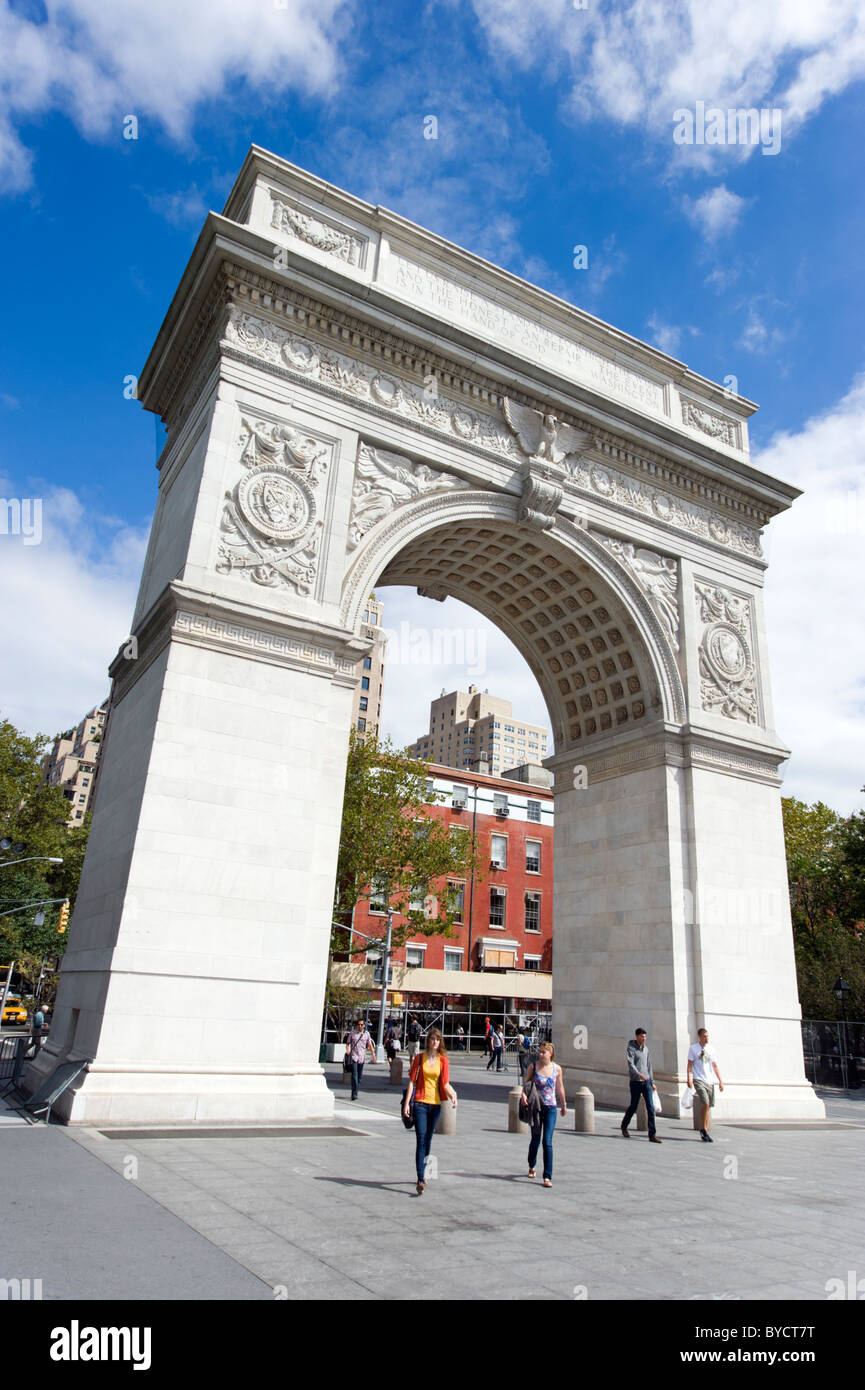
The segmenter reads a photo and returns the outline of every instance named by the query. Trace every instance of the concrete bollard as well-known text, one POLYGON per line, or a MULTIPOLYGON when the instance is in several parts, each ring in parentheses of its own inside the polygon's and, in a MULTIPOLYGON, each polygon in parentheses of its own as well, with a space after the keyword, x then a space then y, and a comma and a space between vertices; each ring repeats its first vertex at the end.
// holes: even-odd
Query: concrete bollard
POLYGON ((440 1134, 449 1135, 456 1133, 456 1121, 457 1111, 448 1099, 445 1099, 441 1107, 439 1119, 436 1128, 436 1135, 440 1134))
POLYGON ((583 1086, 575 1093, 573 1100, 574 1118, 574 1128, 577 1132, 595 1134, 594 1099, 593 1094, 587 1087, 583 1086))
POLYGON ((640 1132, 648 1132, 648 1121, 645 1100, 641 1094, 636 1115, 636 1129, 640 1132))
POLYGON ((508 1133, 526 1134, 530 1133, 530 1126, 519 1118, 519 1106, 522 1093, 522 1086, 517 1086, 508 1092, 508 1133))
POLYGON ((390 1071, 389 1084, 393 1086, 402 1086, 403 1082, 403 1063, 400 1057, 396 1057, 390 1063, 390 1071))

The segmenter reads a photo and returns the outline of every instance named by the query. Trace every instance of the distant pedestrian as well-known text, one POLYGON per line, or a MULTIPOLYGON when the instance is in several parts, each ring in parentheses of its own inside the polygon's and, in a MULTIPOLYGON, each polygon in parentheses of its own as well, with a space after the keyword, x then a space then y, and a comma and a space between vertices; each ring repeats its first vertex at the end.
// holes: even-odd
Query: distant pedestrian
POLYGON ((490 1042, 491 1052, 490 1059, 487 1065, 487 1070, 489 1070, 495 1065, 496 1072, 501 1072, 504 1046, 504 1033, 501 1025, 497 1028, 492 1028, 490 1032, 490 1042))
POLYGON ((385 1050, 389 1061, 393 1061, 399 1052, 401 1040, 397 1028, 392 1022, 388 1029, 385 1040, 385 1050))
POLYGON ((698 1041, 689 1048, 687 1063, 687 1085, 695 1090, 696 1095, 695 1102, 700 1108, 699 1118, 701 1139, 704 1142, 713 1142, 709 1134, 711 1110, 715 1103, 715 1079, 721 1092, 725 1088, 717 1065, 715 1052, 709 1045, 709 1037, 706 1029, 701 1027, 698 1031, 698 1041))
POLYGON ((523 1099, 532 1107, 531 1136, 528 1154, 528 1176, 533 1179, 536 1175, 535 1166, 539 1148, 543 1143, 543 1187, 552 1187, 553 1155, 553 1135, 556 1123, 558 1105, 564 1118, 567 1112, 561 1067, 555 1063, 555 1050, 552 1042, 543 1042, 539 1045, 537 1062, 529 1064, 523 1088, 523 1099), (530 1088, 535 1091, 536 1104, 532 1106, 530 1088))
POLYGON ((484 1045, 483 1056, 489 1055, 491 1051, 490 1036, 492 1030, 490 1018, 486 1015, 484 1022, 484 1045))
POLYGON ((353 1026, 346 1038, 346 1055, 351 1061, 351 1100, 356 1102, 361 1084, 367 1049, 369 1051, 372 1061, 375 1062, 376 1056, 371 1037, 364 1020, 360 1019, 353 1026))
POLYGON ((656 1089, 654 1082, 650 1055, 646 1043, 646 1030, 642 1027, 635 1030, 635 1038, 628 1043, 626 1054, 629 1074, 630 1092, 630 1103, 621 1123, 621 1131, 624 1137, 629 1138, 628 1126, 637 1109, 641 1096, 645 1101, 648 1124, 648 1135, 650 1142, 659 1143, 663 1142, 656 1136, 656 1128, 653 1096, 656 1089))
POLYGON ((407 1030, 408 1050, 410 1060, 413 1060, 417 1053, 422 1032, 421 1027, 416 1017, 412 1014, 407 1030))
POLYGON ((466 1047, 465 1032, 464 1028, 460 1025, 457 1030, 457 1050, 461 1052, 466 1052, 466 1047))
POLYGON ((438 1028, 430 1028, 426 1036, 424 1050, 412 1061, 404 1105, 404 1113, 408 1119, 413 1097, 416 1139, 416 1155, 417 1192, 420 1196, 425 1190, 427 1169, 432 1139, 443 1103, 447 1098, 455 1108, 458 1099, 449 1081, 449 1065, 442 1034, 438 1028))
POLYGON ((526 1033, 521 1033, 518 1042, 518 1060, 520 1071, 521 1081, 525 1081, 527 1067, 530 1063, 532 1046, 530 1036, 526 1033))
POLYGON ((38 1056, 40 1050, 42 1045, 42 1039, 45 1028, 45 1016, 40 1006, 37 1006, 31 1022, 31 1035, 27 1050, 28 1057, 32 1051, 33 1055, 38 1056))

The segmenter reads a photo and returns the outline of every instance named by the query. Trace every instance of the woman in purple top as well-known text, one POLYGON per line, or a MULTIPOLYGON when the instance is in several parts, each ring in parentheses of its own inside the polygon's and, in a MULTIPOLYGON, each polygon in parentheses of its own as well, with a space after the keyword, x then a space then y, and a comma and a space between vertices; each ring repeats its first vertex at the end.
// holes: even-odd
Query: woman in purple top
POLYGON ((367 1048, 374 1063, 376 1056, 371 1037, 366 1027, 364 1020, 360 1018, 353 1026, 346 1039, 346 1056, 351 1060, 351 1067, 352 1087, 351 1100, 356 1102, 361 1082, 367 1048))
POLYGON ((539 1104, 532 1112, 531 1137, 528 1155, 528 1176, 533 1179, 536 1175, 535 1164, 542 1139, 544 1160, 543 1187, 552 1187, 553 1152, 552 1142, 557 1116, 557 1098, 560 1103, 562 1117, 566 1116, 566 1100, 562 1078, 562 1068, 554 1062, 555 1050, 552 1042, 541 1042, 538 1048, 538 1061, 528 1067, 523 1089, 523 1099, 529 1103, 528 1089, 533 1081, 539 1104))

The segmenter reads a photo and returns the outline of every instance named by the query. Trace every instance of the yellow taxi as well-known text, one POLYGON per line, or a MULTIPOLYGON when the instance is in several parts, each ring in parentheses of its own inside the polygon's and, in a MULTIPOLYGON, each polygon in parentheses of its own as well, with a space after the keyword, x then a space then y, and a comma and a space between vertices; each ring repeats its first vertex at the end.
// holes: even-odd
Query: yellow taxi
POLYGON ((19 997, 11 995, 7 996, 6 1004, 3 1010, 2 1019, 2 1024, 26 1024, 28 1016, 27 1010, 23 1005, 19 997))

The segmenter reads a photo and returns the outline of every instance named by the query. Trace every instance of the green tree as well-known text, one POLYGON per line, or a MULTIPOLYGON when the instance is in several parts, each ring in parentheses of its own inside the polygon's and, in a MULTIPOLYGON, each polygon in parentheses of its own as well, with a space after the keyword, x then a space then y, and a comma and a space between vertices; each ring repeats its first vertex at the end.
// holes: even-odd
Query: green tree
POLYGON ((0 862, 6 861, 8 867, 0 868, 0 965, 62 954, 67 938, 56 934, 60 902, 45 907, 44 924, 35 925, 36 908, 22 905, 50 899, 75 899, 90 826, 90 816, 72 831, 66 827, 69 805, 60 787, 47 787, 42 780, 42 759, 49 741, 44 735, 26 736, 7 720, 0 721, 0 835, 25 846, 20 852, 0 852, 0 862), (51 857, 62 858, 63 863, 55 866, 45 861, 51 857), (22 858, 26 863, 11 863, 22 858))
POLYGON ((783 798, 782 804, 799 997, 805 1018, 834 1019, 842 1016, 832 987, 840 974, 851 988, 847 1003, 849 1018, 865 1018, 865 848, 865 817, 861 813, 843 818, 819 801, 810 806, 793 798, 783 798))
POLYGON ((461 826, 452 830, 445 821, 431 816, 427 765, 374 738, 359 739, 352 730, 348 756, 336 888, 334 916, 345 928, 333 934, 332 949, 343 952, 348 950, 348 930, 355 905, 374 896, 387 902, 395 915, 392 932, 392 946, 397 949, 413 934, 453 936, 459 913, 445 886, 448 876, 480 875, 480 866, 470 830, 461 826))

